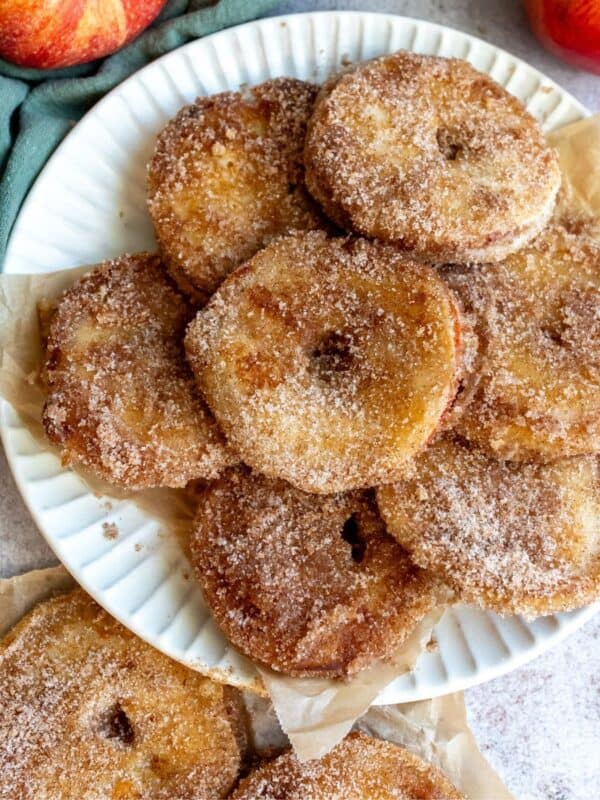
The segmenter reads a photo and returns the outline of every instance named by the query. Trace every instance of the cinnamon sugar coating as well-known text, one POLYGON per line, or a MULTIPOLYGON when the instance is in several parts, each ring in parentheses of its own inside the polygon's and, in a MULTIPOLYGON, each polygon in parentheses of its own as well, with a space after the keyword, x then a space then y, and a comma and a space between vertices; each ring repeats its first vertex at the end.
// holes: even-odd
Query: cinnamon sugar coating
POLYGON ((81 589, 37 606, 0 643, 0 798, 7 800, 54 800, 72 798, 87 800, 214 800, 225 798, 238 776, 245 747, 241 705, 235 690, 216 684, 161 654, 139 639, 103 611, 81 589))
POLYGON ((240 92, 229 92, 201 98, 180 110, 158 137, 155 152, 148 168, 148 205, 163 258, 171 274, 183 289, 199 302, 205 302, 227 274, 278 235, 320 226, 322 218, 304 186, 302 154, 307 121, 312 109, 317 89, 314 85, 290 78, 278 78, 240 92))
POLYGON ((60 447, 65 463, 81 463, 109 483, 131 489, 161 486, 184 486, 190 479, 216 477, 225 466, 236 461, 198 391, 183 352, 182 339, 192 311, 164 273, 158 256, 142 253, 101 264, 74 284, 59 300, 47 327, 47 344, 44 377, 48 392, 43 412, 43 425, 50 440, 60 447))
POLYGON ((460 358, 460 322, 451 292, 434 271, 385 245, 358 239, 332 239, 318 231, 278 239, 229 277, 187 330, 186 349, 203 394, 228 438, 245 462, 267 475, 284 479, 307 492, 328 493, 366 487, 393 480, 403 463, 427 443, 455 395, 460 358))
POLYGON ((324 87, 318 98, 306 138, 305 158, 307 187, 333 220, 345 228, 416 251, 434 260, 476 261, 497 260, 520 247, 539 232, 551 214, 560 179, 557 155, 546 143, 540 127, 515 97, 464 61, 400 52, 360 64, 324 87))
POLYGON ((496 265, 483 265, 471 271, 464 282, 466 289, 478 295, 472 306, 482 350, 477 386, 472 400, 456 427, 460 433, 502 459, 532 461, 551 461, 557 458, 600 452, 600 246, 588 238, 569 234, 559 227, 549 227, 529 246, 496 265))
POLYGON ((307 677, 343 677, 354 674, 374 661, 394 654, 426 613, 437 603, 438 580, 413 565, 399 544, 387 534, 370 495, 359 492, 318 497, 300 491, 282 481, 272 480, 241 467, 230 471, 206 489, 200 497, 191 545, 193 565, 215 620, 233 644, 250 657, 288 675, 307 677))
POLYGON ((389 742, 378 740, 361 733, 352 733, 322 759, 301 763, 290 750, 272 761, 264 763, 242 780, 230 800, 342 800, 464 800, 464 798, 438 770, 407 750, 389 742))
POLYGON ((499 461, 463 440, 446 436, 438 440, 413 462, 404 479, 377 491, 378 504, 389 531, 422 567, 432 570, 449 582, 463 600, 504 613, 522 613, 534 616, 574 609, 600 598, 600 472, 598 459, 593 456, 559 460, 547 465, 499 461))

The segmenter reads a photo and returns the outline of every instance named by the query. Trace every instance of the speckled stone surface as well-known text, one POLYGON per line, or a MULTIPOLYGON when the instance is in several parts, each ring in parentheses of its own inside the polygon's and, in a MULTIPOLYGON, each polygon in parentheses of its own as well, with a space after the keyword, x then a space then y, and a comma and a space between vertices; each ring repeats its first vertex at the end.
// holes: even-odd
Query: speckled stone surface
MULTIPOLYGON (((470 722, 483 752, 502 776, 517 800, 590 800, 600 798, 600 619, 599 615, 581 630, 555 649, 528 665, 466 693, 470 722)), ((536 66, 573 94, 592 111, 600 112, 600 78, 566 67, 543 50, 529 32, 519 0, 432 0, 428 2, 417 0, 285 0, 272 9, 274 14, 313 10, 342 9, 371 10, 424 18, 466 31, 507 49, 536 66)), ((16 489, 3 454, 0 449, 0 577, 7 577, 34 568, 52 565, 56 561, 36 528, 16 489)))

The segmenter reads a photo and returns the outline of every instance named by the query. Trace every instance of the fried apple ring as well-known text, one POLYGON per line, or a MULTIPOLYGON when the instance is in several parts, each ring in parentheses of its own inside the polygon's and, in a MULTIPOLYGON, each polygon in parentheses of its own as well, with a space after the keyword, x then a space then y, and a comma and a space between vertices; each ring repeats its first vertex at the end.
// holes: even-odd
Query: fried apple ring
POLYGON ((272 477, 279 477, 308 492, 327 493, 367 487, 392 480, 403 464, 428 441, 455 395, 460 354, 460 325, 452 294, 433 270, 382 244, 356 239, 331 239, 321 232, 310 232, 279 239, 230 276, 190 326, 185 345, 197 379, 217 420, 246 463, 272 477))
POLYGON ((233 644, 248 656, 286 674, 305 677, 344 677, 353 674, 374 661, 392 656, 437 602, 439 583, 433 576, 414 566, 397 542, 387 534, 370 495, 359 492, 318 497, 299 491, 287 483, 251 473, 247 468, 237 468, 226 473, 201 494, 191 545, 192 563, 216 622, 233 644))
POLYGON ((332 219, 347 229, 398 244, 434 260, 477 261, 498 260, 528 243, 542 228, 551 215, 560 180, 557 156, 545 141, 541 129, 516 98, 464 61, 400 52, 363 63, 322 89, 309 125, 305 153, 307 187, 332 219))
POLYGON ((241 705, 235 690, 214 683, 154 650, 105 613, 81 589, 68 594, 36 606, 0 643, 0 798, 27 800, 55 800, 60 797, 81 800, 213 800, 225 798, 237 778, 246 745, 241 705))
POLYGON ((592 456, 560 460, 547 465, 500 461, 462 440, 446 436, 434 443, 407 468, 407 476, 396 484, 377 489, 377 501, 389 532, 408 550, 416 563, 441 575, 465 601, 503 613, 548 614, 577 608, 600 598, 600 470, 597 458, 592 456))
POLYGON ((262 764, 242 780, 230 800, 302 800, 464 800, 464 798, 437 769, 407 750, 391 743, 373 738, 362 733, 353 732, 321 759, 301 763, 291 750, 273 760, 262 764))
POLYGON ((481 304, 476 310, 483 351, 483 358, 473 399, 456 426, 460 433, 498 457, 513 460, 548 462, 557 458, 600 452, 600 246, 587 237, 574 236, 557 227, 548 229, 529 246, 497 265, 483 265, 469 280, 477 286, 481 304))
POLYGON ((242 92, 228 92, 198 99, 181 110, 160 134, 148 170, 149 209, 163 258, 171 274, 183 290, 200 302, 204 303, 226 275, 278 235, 320 226, 321 216, 304 187, 302 154, 307 121, 314 103, 316 86, 290 78, 278 78, 242 92))
POLYGON ((161 486, 184 486, 190 479, 216 477, 226 465, 236 462, 201 397, 183 353, 182 338, 192 311, 170 282, 155 255, 141 253, 101 264, 74 284, 60 299, 48 325, 44 378, 48 393, 43 412, 43 425, 50 440, 61 448, 64 463, 79 462, 112 484, 132 489, 161 486))

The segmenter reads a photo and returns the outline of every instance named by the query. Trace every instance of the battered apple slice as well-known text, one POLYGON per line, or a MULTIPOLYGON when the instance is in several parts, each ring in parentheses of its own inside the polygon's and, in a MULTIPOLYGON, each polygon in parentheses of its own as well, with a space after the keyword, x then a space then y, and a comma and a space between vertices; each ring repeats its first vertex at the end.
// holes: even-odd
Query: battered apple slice
POLYGON ((47 324, 47 348, 43 374, 48 393, 43 412, 43 425, 50 440, 60 447, 65 463, 81 463, 111 484, 132 489, 163 486, 178 487, 193 479, 216 477, 226 465, 235 462, 213 418, 201 398, 183 353, 182 339, 192 311, 166 275, 157 256, 143 253, 100 264, 62 295, 47 324))
POLYGON ((451 284, 463 297, 468 289, 482 349, 476 391, 455 428, 464 436, 499 457, 512 460, 548 462, 558 458, 600 452, 600 246, 587 237, 571 235, 559 227, 550 227, 528 247, 497 264, 474 267, 461 285, 454 279, 451 284))
POLYGON ((279 239, 230 276, 197 316, 186 335, 186 349, 204 396, 227 436, 247 464, 269 476, 283 478, 304 491, 326 493, 366 488, 395 479, 405 462, 415 455, 437 430, 456 393, 461 359, 461 322, 451 291, 433 270, 389 246, 360 239, 329 238, 323 232, 307 232, 279 239))
POLYGON ((272 480, 244 468, 230 470, 200 493, 194 530, 191 540, 191 560, 214 619, 232 643, 248 656, 286 674, 301 677, 348 677, 379 659, 392 657, 442 596, 441 585, 435 576, 415 566, 401 546, 387 533, 370 492, 356 492, 315 497, 278 480, 272 480))
POLYGON ((410 554, 417 564, 441 576, 454 588, 462 599, 502 613, 522 613, 534 616, 575 609, 600 598, 600 472, 598 459, 594 456, 558 460, 550 464, 528 464, 500 461, 461 439, 449 435, 439 439, 411 464, 402 480, 378 490, 377 501, 388 530, 410 554))
POLYGON ((224 800, 237 780, 246 752, 246 735, 241 697, 234 689, 214 683, 154 649, 108 615, 80 589, 37 605, 0 642, 0 797, 4 800, 54 800, 74 798, 85 800, 224 800))
POLYGON ((398 245, 435 261, 496 261, 526 245, 549 220, 561 179, 556 154, 546 141, 540 126, 512 94, 464 61, 401 51, 362 63, 325 86, 319 95, 308 128, 305 150, 306 185, 331 218, 346 229, 398 245))
POLYGON ((226 275, 276 236, 321 226, 322 217, 304 187, 302 153, 306 126, 316 94, 316 86, 290 78, 278 78, 241 92, 227 92, 199 99, 181 110, 159 135, 155 152, 148 168, 149 209, 163 257, 171 274, 181 287, 198 302, 205 302, 226 275))

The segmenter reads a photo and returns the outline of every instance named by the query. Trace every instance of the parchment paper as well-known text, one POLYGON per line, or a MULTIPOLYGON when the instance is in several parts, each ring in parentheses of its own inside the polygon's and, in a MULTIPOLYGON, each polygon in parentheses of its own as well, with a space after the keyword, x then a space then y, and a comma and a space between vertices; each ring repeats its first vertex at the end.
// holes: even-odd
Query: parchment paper
POLYGON ((569 125, 548 135, 548 141, 558 151, 562 177, 562 183, 554 218, 574 232, 585 234, 600 241, 600 113, 596 115, 569 125))
POLYGON ((364 732, 403 746, 438 767, 450 780, 459 789, 471 800, 511 800, 512 796, 498 776, 482 755, 468 726, 463 693, 456 693, 424 701, 390 706, 374 707, 358 722, 356 727, 364 732))
POLYGON ((59 566, 51 568, 31 571, 8 579, 0 579, 0 638, 12 627, 32 608, 38 603, 51 597, 69 590, 77 585, 73 578, 64 567, 59 566))
MULTIPOLYGON (((479 751, 467 724, 463 694, 455 694, 433 700, 401 705, 373 708, 355 726, 366 733, 401 745, 438 767, 469 800, 511 800, 511 796, 479 751)), ((10 579, 0 580, 0 637, 26 613, 41 600, 70 589, 76 584, 63 566, 49 569, 33 571, 10 579)), ((245 692, 243 697, 246 708, 249 728, 249 740, 257 756, 270 756, 288 746, 288 741, 279 726, 272 705, 264 699, 245 692)))

